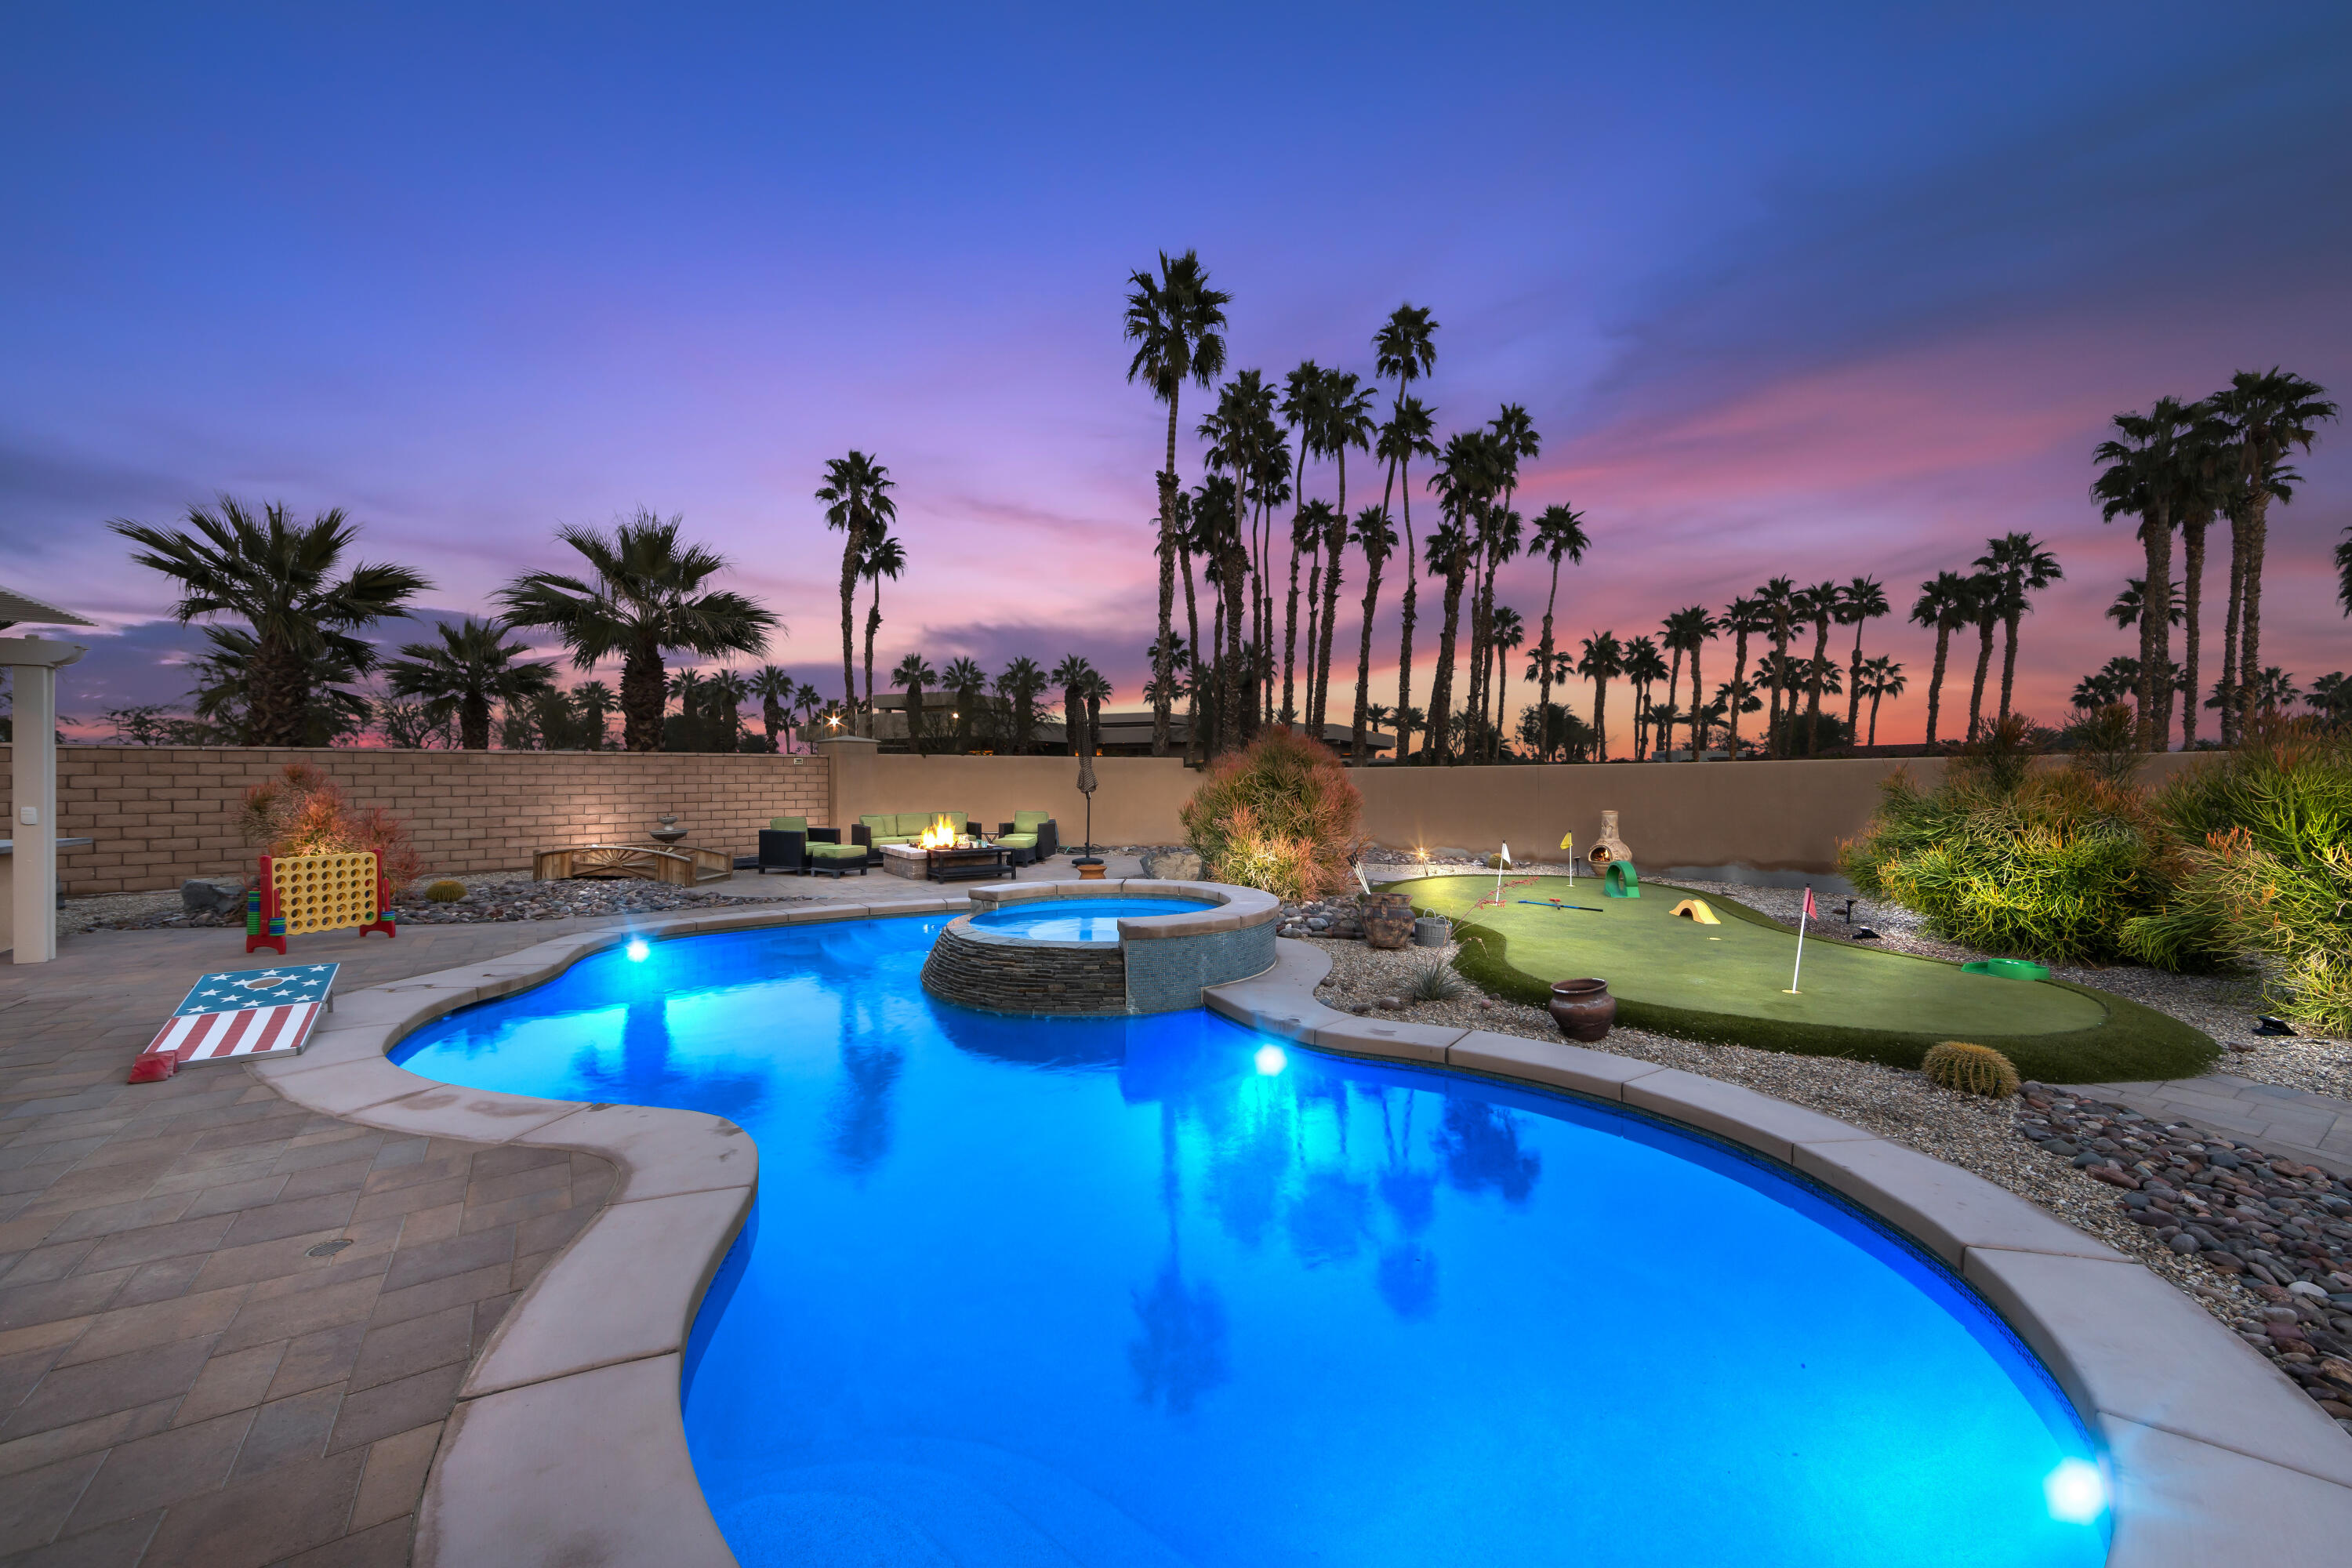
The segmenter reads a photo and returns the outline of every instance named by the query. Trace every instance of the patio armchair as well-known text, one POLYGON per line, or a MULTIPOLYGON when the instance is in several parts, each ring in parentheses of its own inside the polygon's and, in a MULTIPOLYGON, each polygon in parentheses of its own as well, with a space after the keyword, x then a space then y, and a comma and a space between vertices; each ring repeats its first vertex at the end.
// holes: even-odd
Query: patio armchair
POLYGON ((992 842, 1011 851, 1012 863, 1016 866, 1031 864, 1053 857, 1059 849, 1055 820, 1046 812, 1017 811, 1013 821, 1001 824, 992 842))
POLYGON ((814 827, 808 829, 805 848, 807 869, 814 874, 840 877, 854 869, 864 876, 869 865, 879 863, 879 851, 873 847, 869 831, 862 822, 845 830, 835 827, 814 827))
POLYGON ((805 875, 809 865, 807 850, 809 829, 805 816, 780 816, 772 818, 768 828, 760 830, 755 865, 758 874, 762 875, 772 869, 805 875))

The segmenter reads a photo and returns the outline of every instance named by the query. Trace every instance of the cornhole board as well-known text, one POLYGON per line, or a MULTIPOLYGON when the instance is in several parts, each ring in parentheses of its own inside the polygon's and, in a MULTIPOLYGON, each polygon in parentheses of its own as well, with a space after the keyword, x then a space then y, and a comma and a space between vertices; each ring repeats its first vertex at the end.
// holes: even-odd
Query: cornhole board
POLYGON ((340 964, 332 963, 215 973, 201 976, 133 1067, 131 1082, 152 1081, 168 1076, 180 1066, 290 1057, 303 1050, 319 1014, 331 1005, 331 987, 340 964))

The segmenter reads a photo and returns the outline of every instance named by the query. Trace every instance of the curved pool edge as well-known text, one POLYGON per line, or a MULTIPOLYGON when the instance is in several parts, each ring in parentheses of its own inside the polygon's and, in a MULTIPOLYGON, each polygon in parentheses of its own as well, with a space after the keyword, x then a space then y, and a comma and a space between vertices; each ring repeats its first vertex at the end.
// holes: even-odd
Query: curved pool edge
MULTIPOLYGON (((397 1041, 449 1011, 540 984, 584 958, 639 936, 651 938, 964 910, 964 896, 773 910, 705 910, 558 938, 498 960, 371 988, 342 998, 301 1058, 253 1069, 293 1102, 368 1125, 434 1136, 576 1149, 612 1159, 623 1173, 613 1198, 525 1291, 469 1372, 427 1477, 414 1556, 418 1565, 660 1561, 668 1568, 735 1564, 703 1498, 686 1445, 678 1384, 691 1319, 757 1192, 757 1151, 733 1123, 698 1112, 550 1100, 458 1088, 408 1073, 387 1059, 397 1041)), ((2269 1363, 2155 1275, 1999 1186, 1845 1123, 1732 1084, 1564 1044, 1351 1016, 1315 999, 1331 959, 1307 942, 1281 939, 1273 969, 1202 993, 1213 1012, 1271 1035, 1334 1053, 1433 1064, 1623 1105, 1738 1145, 1829 1188, 1913 1238, 1978 1289, 2045 1364, 2112 1460, 2111 1568, 2210 1561, 2221 1552, 2281 1564, 2335 1564, 2352 1522, 2352 1444, 2269 1363)))

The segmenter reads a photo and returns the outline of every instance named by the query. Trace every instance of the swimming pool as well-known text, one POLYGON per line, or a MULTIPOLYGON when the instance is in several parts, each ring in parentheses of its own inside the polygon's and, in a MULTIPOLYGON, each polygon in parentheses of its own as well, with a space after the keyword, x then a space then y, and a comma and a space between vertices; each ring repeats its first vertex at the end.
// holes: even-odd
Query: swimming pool
POLYGON ((1003 935, 1054 941, 1118 942, 1119 920, 1193 912, 1219 907, 1210 900, 1145 898, 1097 898, 1045 900, 1006 904, 971 915, 971 926, 1003 935))
POLYGON ((604 952, 541 987, 440 1019, 394 1053, 413 1072, 490 1089, 705 1109, 742 1123, 761 1143, 761 1203, 698 1320, 685 1394, 685 1428, 709 1505, 743 1563, 1956 1563, 2088 1566, 2105 1556, 2105 1517, 2058 1518, 2095 1450, 2037 1366, 1950 1277, 1837 1203, 1739 1153, 1613 1109, 1434 1070, 1324 1057, 1191 1011, 1137 1017, 1041 1020, 980 1014, 936 1001, 915 984, 938 917, 757 930, 604 952))

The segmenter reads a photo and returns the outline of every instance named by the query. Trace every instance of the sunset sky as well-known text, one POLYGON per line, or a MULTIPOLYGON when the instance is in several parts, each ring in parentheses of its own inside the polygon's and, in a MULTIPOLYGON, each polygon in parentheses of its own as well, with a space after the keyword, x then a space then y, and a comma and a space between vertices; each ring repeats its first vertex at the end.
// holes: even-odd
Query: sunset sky
MULTIPOLYGON (((2110 415, 2277 364, 2352 394, 2352 9, 2338 5, 2119 5, 1096 7, 13 6, 1 20, 0 581, 100 620, 99 647, 62 684, 68 713, 179 697, 195 634, 159 620, 172 595, 102 528, 113 517, 163 523, 218 492, 354 513, 367 555, 425 570, 433 612, 478 612, 515 572, 561 563, 551 531, 648 507, 684 518, 791 626, 770 657, 836 695, 838 548, 812 497, 825 459, 860 447, 891 468, 910 568, 885 590, 878 659, 1088 656, 1134 703, 1154 616, 1150 522, 1164 411, 1124 379, 1123 285, 1159 251, 1193 248, 1232 294, 1229 363, 1278 375, 1307 356, 1371 374, 1370 334, 1400 300, 1435 312, 1440 433, 1524 403, 1545 440, 1518 502, 1584 510, 1594 548, 1561 582, 1560 635, 1644 633, 1680 605, 1723 603, 1769 576, 1883 578, 1899 613, 1864 634, 1913 678, 1879 739, 1918 738, 1931 639, 1900 619, 1920 580, 2021 528, 2051 541, 2068 574, 2026 623, 2020 706, 2055 720, 2075 679, 2137 642, 2100 617, 2138 557, 2129 525, 2100 523, 2089 457, 2110 415)), ((2352 517, 2352 429, 2334 425, 2306 458, 2296 500, 2273 513, 2264 654, 2302 679, 2352 665, 2327 557, 2352 517)), ((1536 622, 1542 570, 1507 568, 1502 598, 1536 622)), ((1188 392, 1181 477, 1199 479, 1198 389, 1188 392)), ((1374 685, 1393 697, 1392 591, 1374 685)), ((1356 461, 1349 500, 1378 499, 1375 466, 1356 461)))

